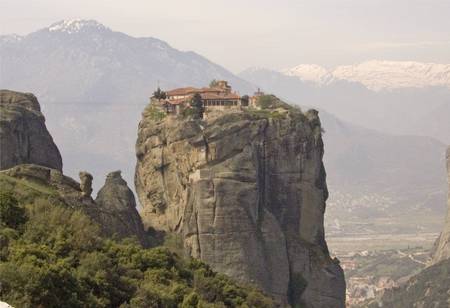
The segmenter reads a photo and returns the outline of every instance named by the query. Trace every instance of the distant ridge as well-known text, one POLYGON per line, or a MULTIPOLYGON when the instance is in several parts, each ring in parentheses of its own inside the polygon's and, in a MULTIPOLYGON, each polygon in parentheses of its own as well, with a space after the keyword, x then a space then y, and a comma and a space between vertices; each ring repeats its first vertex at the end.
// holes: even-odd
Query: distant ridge
POLYGON ((102 178, 112 169, 122 169, 124 178, 131 184, 132 180, 135 134, 141 112, 158 85, 163 89, 190 86, 202 87, 208 85, 212 79, 227 80, 233 88, 239 91, 241 95, 254 93, 255 88, 252 84, 238 77, 223 67, 192 51, 184 51, 178 50, 165 41, 152 37, 134 37, 110 28, 95 20, 74 19, 59 21, 24 36, 14 35, 0 35, 0 88, 33 93, 37 96, 47 117, 47 126, 58 144, 65 159, 66 174, 76 177, 79 170, 89 169, 94 175, 94 180, 102 178))
POLYGON ((450 87, 450 64, 427 63, 408 61, 394 61, 372 60, 356 64, 339 66, 332 70, 328 70, 318 65, 312 64, 303 64, 287 69, 281 71, 284 75, 297 77, 303 81, 309 81, 314 82, 320 85, 328 84, 337 81, 342 80, 360 83, 371 90, 377 91, 389 89, 410 88, 422 88, 436 86, 450 87))
POLYGON ((64 101, 79 102, 114 103, 126 101, 135 103, 146 101, 158 83, 163 89, 189 85, 205 86, 213 79, 228 80, 233 87, 244 93, 250 93, 254 89, 251 84, 243 80, 221 66, 192 51, 179 51, 160 39, 149 37, 134 37, 111 29, 95 20, 73 19, 59 21, 39 30, 23 36, 15 35, 1 35, 0 57, 2 61, 0 80, 0 87, 32 92, 44 102, 53 102, 64 101))

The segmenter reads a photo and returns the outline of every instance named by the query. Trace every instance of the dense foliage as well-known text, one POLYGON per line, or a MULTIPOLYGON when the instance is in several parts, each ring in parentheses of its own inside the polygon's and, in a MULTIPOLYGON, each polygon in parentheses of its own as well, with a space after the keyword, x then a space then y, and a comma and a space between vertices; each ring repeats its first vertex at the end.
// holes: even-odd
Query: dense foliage
POLYGON ((194 117, 199 119, 203 118, 203 114, 205 110, 203 104, 202 98, 200 94, 199 93, 195 93, 191 100, 190 105, 194 111, 194 117))
POLYGON ((272 307, 272 301, 252 287, 241 287, 223 275, 216 274, 207 265, 195 260, 183 260, 174 253, 163 247, 144 249, 132 240, 118 242, 101 237, 99 228, 83 212, 54 204, 46 199, 37 199, 32 203, 25 206, 19 205, 13 195, 7 193, 1 195, 0 258, 0 298, 16 307, 261 307, 272 307), (11 213, 18 213, 17 220, 11 219, 11 213))
POLYGON ((209 87, 212 88, 214 88, 218 86, 219 84, 217 80, 215 79, 214 79, 209 83, 209 87))
POLYGON ((12 192, 0 192, 0 223, 6 227, 17 228, 26 221, 25 210, 18 205, 17 199, 13 196, 12 192))
POLYGON ((159 100, 164 99, 166 99, 167 95, 166 92, 162 91, 160 88, 159 86, 155 92, 154 90, 153 97, 159 100))

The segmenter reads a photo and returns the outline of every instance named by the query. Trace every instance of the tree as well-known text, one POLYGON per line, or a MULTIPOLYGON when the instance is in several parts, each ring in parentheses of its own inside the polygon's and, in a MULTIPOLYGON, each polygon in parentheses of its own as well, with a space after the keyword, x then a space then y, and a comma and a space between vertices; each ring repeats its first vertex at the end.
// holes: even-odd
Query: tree
POLYGON ((16 228, 26 222, 26 216, 24 208, 20 207, 17 200, 11 192, 0 192, 0 225, 4 225, 10 228, 16 228))
POLYGON ((202 119, 203 118, 204 108, 202 98, 200 94, 198 93, 196 93, 192 98, 190 105, 194 110, 194 117, 202 119))
POLYGON ((218 81, 215 79, 214 79, 209 83, 209 87, 212 88, 217 87, 218 85, 218 81))
POLYGON ((242 106, 248 106, 249 104, 249 96, 247 95, 245 95, 241 97, 242 106))
POLYGON ((270 95, 263 95, 258 98, 257 102, 262 109, 267 109, 271 107, 273 105, 274 101, 274 97, 270 95))
POLYGON ((167 96, 165 92, 160 89, 160 87, 158 87, 156 91, 153 93, 153 97, 159 100, 164 99, 166 99, 167 96))

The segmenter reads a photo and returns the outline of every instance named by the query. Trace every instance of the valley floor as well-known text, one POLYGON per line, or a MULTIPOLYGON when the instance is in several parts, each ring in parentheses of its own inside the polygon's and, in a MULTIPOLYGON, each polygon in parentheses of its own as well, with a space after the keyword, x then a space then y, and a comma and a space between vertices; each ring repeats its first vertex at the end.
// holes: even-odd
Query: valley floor
POLYGON ((337 255, 345 272, 347 288, 346 293, 348 307, 364 307, 364 303, 372 299, 381 298, 385 290, 400 286, 407 282, 410 277, 420 272, 426 265, 430 258, 429 247, 416 247, 414 248, 373 250, 368 250, 342 253, 337 255))

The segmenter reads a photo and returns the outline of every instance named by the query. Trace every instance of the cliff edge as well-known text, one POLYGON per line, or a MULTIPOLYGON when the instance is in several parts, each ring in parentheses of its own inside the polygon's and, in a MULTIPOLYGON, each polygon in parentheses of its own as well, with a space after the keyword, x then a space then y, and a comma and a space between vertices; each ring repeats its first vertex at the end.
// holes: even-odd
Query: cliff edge
POLYGON ((45 119, 42 113, 37 99, 32 93, 23 93, 7 90, 0 90, 0 187, 2 191, 13 191, 15 195, 28 202, 43 198, 68 207, 81 209, 89 215, 101 228, 104 235, 122 238, 135 236, 141 244, 146 245, 145 235, 141 220, 136 209, 134 195, 120 175, 120 171, 110 173, 103 188, 99 192, 95 202, 92 198, 92 175, 87 172, 80 172, 80 183, 62 174, 62 161, 60 153, 45 125, 45 119))
POLYGON ((275 102, 266 110, 245 109, 211 114, 204 120, 195 120, 190 117, 166 115, 148 105, 139 126, 136 148, 137 158, 135 181, 138 197, 143 207, 142 216, 145 227, 180 234, 186 254, 202 260, 211 265, 213 269, 226 274, 240 281, 254 283, 279 300, 281 304, 302 304, 307 307, 345 307, 345 284, 343 272, 337 261, 330 258, 325 240, 323 223, 326 200, 328 196, 325 171, 322 160, 324 150, 318 113, 315 109, 304 113, 273 98, 275 102))
POLYGON ((432 263, 435 264, 443 260, 450 258, 450 148, 448 146, 446 154, 447 171, 448 177, 448 206, 447 215, 445 223, 444 228, 437 241, 433 255, 432 263))
POLYGON ((0 90, 0 170, 7 169, 19 164, 35 164, 62 171, 62 159, 59 151, 45 125, 45 118, 41 112, 39 102, 33 94, 16 92, 8 90, 0 90))

